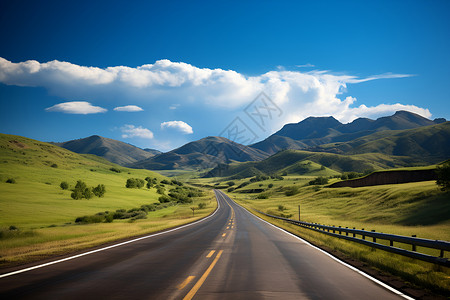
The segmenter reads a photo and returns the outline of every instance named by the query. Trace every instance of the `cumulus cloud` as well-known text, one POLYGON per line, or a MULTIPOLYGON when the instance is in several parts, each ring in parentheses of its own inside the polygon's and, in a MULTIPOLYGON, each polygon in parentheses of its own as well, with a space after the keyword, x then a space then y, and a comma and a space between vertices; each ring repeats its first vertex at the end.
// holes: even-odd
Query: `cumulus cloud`
POLYGON ((350 96, 343 99, 342 95, 346 90, 348 85, 375 80, 401 78, 409 77, 414 75, 388 73, 369 76, 363 78, 351 75, 334 74, 328 71, 315 70, 310 72, 292 71, 280 69, 253 76, 247 76, 232 70, 201 68, 182 62, 173 62, 166 59, 157 61, 153 64, 148 64, 136 67, 118 66, 103 68, 82 66, 56 60, 44 63, 32 60, 16 63, 0 58, 0 82, 10 85, 27 86, 41 86, 47 88, 53 94, 63 97, 93 97, 107 101, 111 95, 127 96, 140 101, 172 101, 166 104, 173 110, 176 106, 168 104, 174 101, 186 107, 190 105, 201 106, 203 111, 217 112, 222 109, 221 113, 244 108, 263 90, 284 113, 280 124, 288 122, 297 122, 309 116, 318 116, 333 115, 343 122, 347 122, 361 116, 376 116, 381 112, 392 113, 399 109, 409 110, 425 117, 432 116, 428 109, 406 104, 396 103, 395 99, 385 99, 383 104, 374 106, 356 105, 356 99, 350 96), (392 101, 396 104, 385 104, 392 101))
POLYGON ((85 101, 73 101, 71 102, 66 102, 57 104, 51 107, 45 109, 46 111, 53 112, 60 112, 70 114, 90 114, 103 113, 107 111, 107 109, 98 106, 94 106, 90 103, 85 101))
POLYGON ((128 105, 126 106, 116 107, 115 106, 114 111, 129 112, 137 112, 142 111, 144 110, 140 107, 135 105, 128 105))
POLYGON ((161 123, 161 129, 165 129, 168 128, 177 130, 185 134, 193 134, 193 130, 191 126, 186 123, 182 121, 169 121, 161 123))
POLYGON ((122 137, 123 138, 130 138, 137 137, 147 139, 153 139, 154 135, 153 136, 153 132, 148 129, 141 126, 135 127, 137 126, 126 124, 119 129, 123 132, 122 137))

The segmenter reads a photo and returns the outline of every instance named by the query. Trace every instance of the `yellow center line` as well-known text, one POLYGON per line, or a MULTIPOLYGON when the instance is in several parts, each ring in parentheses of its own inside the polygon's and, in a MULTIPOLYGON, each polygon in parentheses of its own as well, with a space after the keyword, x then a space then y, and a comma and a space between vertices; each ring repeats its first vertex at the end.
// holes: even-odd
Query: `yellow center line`
POLYGON ((212 257, 213 253, 214 255, 215 250, 211 250, 207 256, 205 257, 208 258, 212 257))
POLYGON ((188 276, 181 284, 176 287, 180 290, 182 289, 192 281, 195 277, 196 276, 188 276))
POLYGON ((184 300, 188 300, 192 299, 197 292, 200 288, 214 267, 221 256, 223 252, 223 250, 220 250, 214 260, 202 276, 197 282, 194 286, 189 292, 183 299, 184 300))

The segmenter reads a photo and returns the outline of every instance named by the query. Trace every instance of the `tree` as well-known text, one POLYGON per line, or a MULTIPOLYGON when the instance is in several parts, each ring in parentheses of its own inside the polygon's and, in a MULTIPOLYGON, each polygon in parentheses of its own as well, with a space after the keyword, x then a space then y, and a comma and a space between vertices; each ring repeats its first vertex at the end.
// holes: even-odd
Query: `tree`
POLYGON ((450 161, 446 161, 442 166, 438 166, 436 169, 437 178, 436 183, 439 187, 440 186, 442 191, 449 191, 450 189, 450 161))
POLYGON ((64 181, 60 183, 60 185, 61 189, 66 190, 69 188, 69 184, 66 182, 64 181))
POLYGON ((79 180, 78 180, 75 186, 75 190, 79 190, 83 191, 87 188, 86 184, 83 181, 79 180))
POLYGON ((92 198, 92 192, 90 188, 85 188, 83 192, 83 194, 82 192, 84 198, 88 199, 92 198))
POLYGON ((92 189, 93 194, 98 197, 103 197, 106 191, 105 185, 101 184, 98 185, 98 186, 92 189))
POLYGON ((79 189, 74 189, 72 193, 71 192, 71 197, 76 200, 82 199, 83 197, 83 192, 79 189))

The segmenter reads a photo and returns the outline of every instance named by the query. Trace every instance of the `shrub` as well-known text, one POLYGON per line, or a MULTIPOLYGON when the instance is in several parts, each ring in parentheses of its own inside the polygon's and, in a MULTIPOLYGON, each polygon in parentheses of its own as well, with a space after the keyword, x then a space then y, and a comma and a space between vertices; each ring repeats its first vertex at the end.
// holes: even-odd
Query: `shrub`
POLYGON ((438 166, 436 169, 437 178, 436 183, 439 187, 440 186, 442 191, 450 190, 450 161, 446 161, 442 166, 438 166))
POLYGON ((227 192, 231 192, 235 190, 235 188, 233 187, 231 187, 227 189, 227 192))
POLYGON ((161 186, 157 186, 157 191, 155 191, 159 194, 164 195, 165 191, 165 188, 161 186))
POLYGON ((66 182, 64 181, 60 183, 60 185, 61 189, 66 190, 69 188, 69 184, 66 182))
POLYGON ((268 188, 272 188, 274 186, 271 182, 268 186, 268 188))
POLYGON ((55 163, 50 166, 53 168, 58 168, 58 165, 55 163))
POLYGON ((72 193, 71 192, 71 197, 76 200, 82 199, 83 197, 83 192, 79 189, 74 189, 72 193))
POLYGON ((168 185, 173 184, 171 182, 165 179, 164 179, 160 182, 163 184, 170 184, 168 185))
POLYGON ((202 209, 206 207, 206 203, 199 203, 198 206, 199 209, 202 209))
POLYGON ((91 199, 92 197, 92 192, 90 188, 86 188, 83 192, 83 197, 87 199, 91 199))
POLYGON ((227 185, 231 187, 231 186, 235 185, 235 182, 234 181, 231 181, 227 182, 227 185))
POLYGON ((98 186, 92 189, 93 194, 98 197, 103 197, 106 191, 105 185, 101 184, 98 185, 98 186))
POLYGON ((166 195, 163 195, 159 197, 158 200, 160 203, 164 203, 171 202, 171 197, 170 197, 166 195))
POLYGON ((6 183, 15 184, 16 182, 17 181, 13 178, 8 178, 6 181, 6 183))
POLYGON ((128 180, 127 178, 126 187, 129 188, 139 188, 139 189, 143 187, 145 183, 145 181, 141 179, 137 178, 129 178, 128 180))
POLYGON ((292 187, 287 187, 285 193, 286 196, 291 196, 295 195, 299 193, 299 189, 298 187, 290 186, 292 187))
POLYGON ((328 183, 328 178, 321 176, 320 176, 309 182, 309 185, 323 185, 328 183))
POLYGON ((121 170, 117 168, 113 167, 112 166, 109 170, 113 172, 120 173, 121 173, 121 170))
POLYGON ((282 205, 278 205, 278 210, 280 211, 282 211, 287 210, 285 209, 287 208, 282 205))
POLYGON ((255 198, 260 199, 268 199, 269 198, 268 194, 267 194, 263 193, 265 194, 260 194, 255 198))

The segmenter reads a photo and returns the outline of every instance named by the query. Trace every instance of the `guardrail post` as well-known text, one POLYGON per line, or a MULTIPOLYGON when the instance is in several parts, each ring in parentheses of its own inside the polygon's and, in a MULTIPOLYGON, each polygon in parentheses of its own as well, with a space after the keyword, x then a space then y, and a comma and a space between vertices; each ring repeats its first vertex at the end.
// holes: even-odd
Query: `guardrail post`
MULTIPOLYGON (((341 230, 339 230, 339 234, 341 234, 341 230)), ((340 228, 341 228, 341 226, 337 226, 340 228)))
MULTIPOLYGON (((365 239, 365 235, 363 233, 362 238, 364 241, 365 239)), ((364 231, 364 228, 361 229, 364 231)))
POLYGON ((333 229, 333 233, 335 233, 335 228, 334 230, 335 225, 332 225, 333 229))
MULTIPOLYGON (((373 237, 373 242, 376 242, 376 237, 373 237)), ((375 230, 371 230, 371 232, 375 232, 375 230)))
MULTIPOLYGON (((348 236, 348 232, 346 230, 346 236, 348 236)), ((348 229, 348 227, 345 228, 348 229)))
POLYGON ((392 248, 394 243, 393 240, 390 240, 390 245, 392 248))
MULTIPOLYGON (((357 234, 353 233, 353 237, 357 236, 355 235, 357 234)), ((357 228, 353 227, 354 230, 357 228)))
MULTIPOLYGON (((416 246, 414 243, 412 246, 412 251, 416 252, 416 246)), ((416 237, 416 235, 412 235, 412 237, 416 237)))
POLYGON ((440 256, 439 257, 443 258, 444 256, 444 251, 442 248, 440 251, 440 256))

